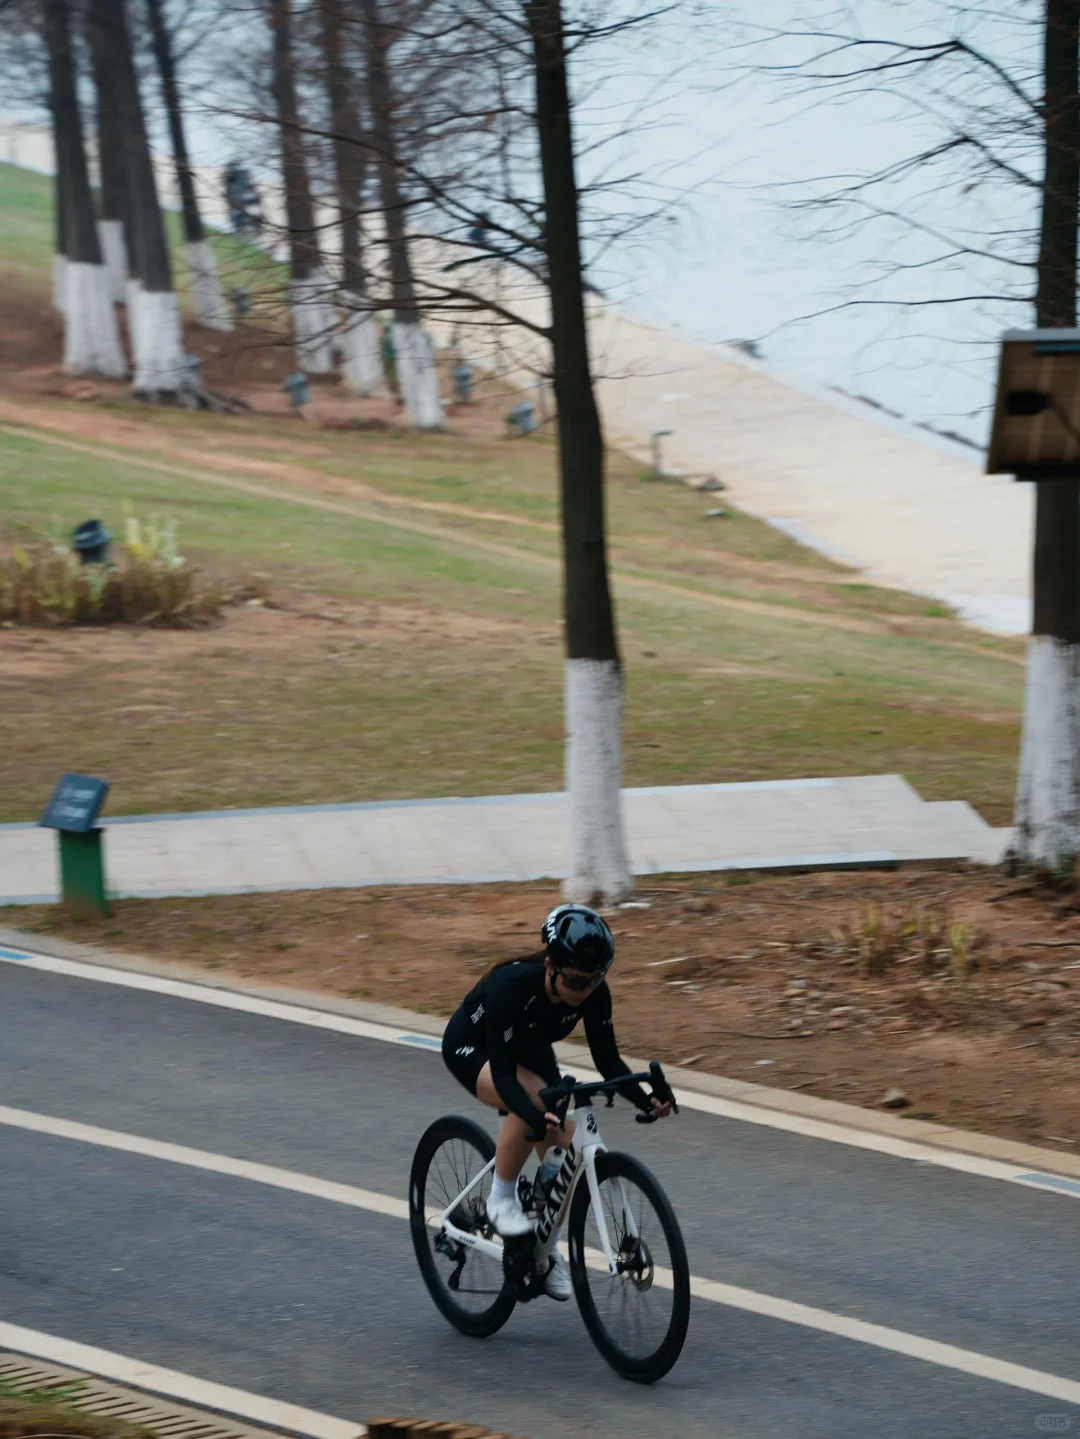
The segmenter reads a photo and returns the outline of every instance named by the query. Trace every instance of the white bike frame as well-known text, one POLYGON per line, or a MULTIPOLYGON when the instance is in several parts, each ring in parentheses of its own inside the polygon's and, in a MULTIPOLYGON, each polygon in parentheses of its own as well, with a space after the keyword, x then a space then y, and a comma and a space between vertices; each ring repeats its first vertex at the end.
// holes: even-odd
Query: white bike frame
MULTIPOLYGON (((533 1254, 536 1270, 552 1249, 554 1231, 564 1222, 581 1176, 585 1174, 589 1187, 602 1256, 611 1275, 618 1274, 618 1253, 612 1247, 602 1203, 596 1171, 596 1153, 606 1150, 591 1101, 575 1102, 574 1113, 576 1124, 575 1136, 543 1210, 536 1221, 537 1242, 533 1254)), ((503 1244, 459 1228, 448 1218, 455 1208, 474 1191, 495 1167, 492 1159, 443 1211, 434 1213, 447 1237, 467 1248, 477 1250, 502 1263, 503 1244)), ((626 1232, 636 1239, 639 1235, 620 1180, 616 1179, 626 1232)))

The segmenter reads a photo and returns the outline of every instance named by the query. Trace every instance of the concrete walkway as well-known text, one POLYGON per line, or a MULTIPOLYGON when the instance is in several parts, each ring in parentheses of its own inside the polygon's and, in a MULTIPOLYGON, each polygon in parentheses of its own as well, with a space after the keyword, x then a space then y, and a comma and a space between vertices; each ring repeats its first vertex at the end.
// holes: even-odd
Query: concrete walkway
MULTIPOLYGON (((307 806, 116 818, 105 821, 107 880, 116 897, 155 897, 399 884, 479 883, 559 878, 565 874, 566 796, 550 794, 307 806)), ((1008 832, 990 829, 967 803, 925 803, 900 776, 878 776, 624 790, 624 809, 635 874, 801 866, 828 868, 896 862, 1000 859, 1008 832)), ((56 836, 31 824, 0 825, 0 904, 51 902, 58 897, 56 836)))

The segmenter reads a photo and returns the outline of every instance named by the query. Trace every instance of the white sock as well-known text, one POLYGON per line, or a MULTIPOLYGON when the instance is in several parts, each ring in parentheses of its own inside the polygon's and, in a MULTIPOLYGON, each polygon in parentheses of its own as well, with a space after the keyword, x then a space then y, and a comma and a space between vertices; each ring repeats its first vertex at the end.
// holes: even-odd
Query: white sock
POLYGON ((494 1173, 492 1180, 490 1199, 494 1202, 499 1202, 516 1197, 517 1191, 517 1180, 504 1180, 494 1173))

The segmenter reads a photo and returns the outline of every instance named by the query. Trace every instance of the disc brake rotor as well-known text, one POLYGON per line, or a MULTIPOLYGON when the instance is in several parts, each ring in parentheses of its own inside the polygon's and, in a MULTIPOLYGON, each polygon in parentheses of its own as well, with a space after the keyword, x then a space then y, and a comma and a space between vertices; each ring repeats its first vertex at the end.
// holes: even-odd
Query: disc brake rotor
POLYGON ((655 1269, 651 1254, 644 1240, 627 1238, 620 1250, 617 1262, 617 1272, 624 1274, 638 1291, 647 1291, 653 1284, 655 1269))

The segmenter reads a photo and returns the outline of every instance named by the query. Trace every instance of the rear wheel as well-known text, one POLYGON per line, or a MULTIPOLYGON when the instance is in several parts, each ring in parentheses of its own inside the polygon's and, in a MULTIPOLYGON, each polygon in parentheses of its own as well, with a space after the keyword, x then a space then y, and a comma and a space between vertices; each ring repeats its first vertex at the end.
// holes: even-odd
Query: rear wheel
POLYGON ((627 1154, 602 1152, 596 1154, 596 1171, 603 1219, 618 1271, 611 1274, 604 1252, 596 1214, 586 1175, 578 1182, 571 1210, 569 1232, 571 1277, 582 1317, 593 1341, 607 1362, 624 1378, 644 1383, 655 1382, 670 1370, 681 1352, 688 1328, 690 1305, 689 1269, 683 1239, 673 1209, 657 1180, 646 1167, 627 1154))
MULTIPOLYGON (((448 1239, 440 1223, 441 1214, 493 1159, 496 1146, 488 1133, 472 1120, 452 1115, 436 1121, 421 1138, 412 1165, 409 1194, 411 1232, 422 1276, 435 1304, 454 1327, 470 1337, 487 1337, 505 1325, 516 1303, 513 1294, 505 1285, 501 1261, 448 1239)), ((498 1239, 487 1217, 486 1202, 491 1186, 492 1170, 463 1199, 451 1216, 456 1227, 487 1239, 498 1239)))

